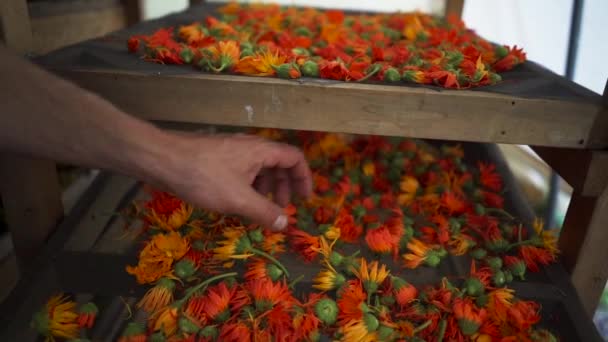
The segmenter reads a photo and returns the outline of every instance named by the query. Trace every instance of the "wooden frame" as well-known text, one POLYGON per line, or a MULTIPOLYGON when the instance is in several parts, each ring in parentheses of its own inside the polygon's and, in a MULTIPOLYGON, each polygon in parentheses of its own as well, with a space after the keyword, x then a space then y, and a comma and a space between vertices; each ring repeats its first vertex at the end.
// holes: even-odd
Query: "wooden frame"
MULTIPOLYGON (((546 161, 574 186, 575 191, 560 241, 564 264, 571 270, 572 280, 588 314, 593 312, 608 277, 608 265, 603 262, 608 256, 608 232, 603 228, 608 222, 608 177, 605 172, 608 156, 599 149, 608 147, 608 94, 604 94, 603 102, 510 96, 480 91, 451 91, 371 85, 308 81, 303 82, 215 75, 180 76, 176 75, 154 75, 129 71, 79 70, 70 68, 56 71, 107 98, 123 109, 144 119, 249 126, 291 128, 462 140, 513 143, 552 147, 536 149, 546 161), (153 106, 141 98, 155 98, 153 106), (203 90, 207 92, 204 102, 198 94, 203 90), (135 88, 138 93, 137 99, 130 96, 135 88), (182 104, 179 111, 175 111, 175 102, 182 104), (580 150, 564 150, 560 148, 576 148, 580 150), (226 94, 233 96, 226 102, 226 94)), ((2 1, 3 13, 19 13, 21 19, 12 16, 4 24, 25 20, 22 9, 24 0, 2 1)), ((446 13, 462 14, 463 1, 449 0, 446 7, 446 13)), ((15 32, 28 32, 25 26, 20 29, 4 29, 6 42, 10 42, 15 32)))

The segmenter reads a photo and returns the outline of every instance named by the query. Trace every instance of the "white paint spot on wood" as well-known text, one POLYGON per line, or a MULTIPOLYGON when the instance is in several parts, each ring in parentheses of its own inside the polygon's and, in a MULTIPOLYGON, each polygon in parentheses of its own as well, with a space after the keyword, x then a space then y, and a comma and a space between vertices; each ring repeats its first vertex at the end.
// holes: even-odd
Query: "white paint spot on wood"
POLYGON ((252 124, 254 119, 254 110, 252 106, 250 105, 246 105, 244 108, 247 115, 247 120, 249 124, 252 124))

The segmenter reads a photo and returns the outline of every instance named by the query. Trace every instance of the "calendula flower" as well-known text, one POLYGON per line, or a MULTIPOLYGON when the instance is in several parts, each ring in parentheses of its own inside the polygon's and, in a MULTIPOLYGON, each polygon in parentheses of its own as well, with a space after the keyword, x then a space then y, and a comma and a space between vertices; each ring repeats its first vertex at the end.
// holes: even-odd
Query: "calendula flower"
POLYGON ((226 321, 230 316, 230 308, 237 310, 248 303, 248 299, 236 290, 236 288, 230 288, 223 282, 209 288, 204 298, 205 298, 202 309, 206 316, 207 317, 212 320, 219 323, 226 321))
POLYGON ((238 62, 240 58, 240 49, 237 41, 230 41, 219 41, 218 43, 207 48, 207 50, 211 57, 208 61, 208 64, 211 69, 216 72, 221 72, 227 68, 231 68, 234 64, 238 62))
POLYGON ((393 235, 387 226, 383 225, 376 228, 370 229, 367 230, 365 240, 368 246, 373 252, 380 253, 397 253, 399 248, 399 243, 401 236, 397 235, 393 235))
POLYGON ((352 215, 349 210, 343 208, 339 210, 339 211, 334 222, 334 226, 340 229, 340 235, 341 241, 345 242, 352 243, 356 242, 363 233, 363 228, 359 225, 357 225, 352 215))
POLYGON ((399 277, 391 276, 392 291, 396 301, 398 305, 402 306, 402 307, 407 305, 411 302, 416 299, 418 295, 418 291, 416 287, 399 277))
POLYGON ((458 322, 461 332, 466 336, 474 335, 479 329, 484 322, 487 314, 485 309, 477 308, 470 298, 462 299, 457 297, 454 301, 453 308, 454 315, 458 322))
POLYGON ((91 329, 93 326, 96 318, 99 311, 98 307, 92 302, 88 302, 80 307, 78 311, 79 313, 77 320, 79 327, 91 329))
POLYGON ((402 206, 408 205, 416 196, 419 187, 419 183, 416 178, 411 176, 405 175, 402 179, 400 183, 400 193, 397 199, 398 203, 402 206))
POLYGON ((557 239, 555 230, 544 230, 544 221, 536 217, 533 223, 533 229, 536 235, 540 240, 534 242, 538 247, 542 247, 546 249, 554 256, 559 253, 557 246, 558 237, 557 239))
POLYGON ((504 205, 504 200, 502 196, 498 194, 488 191, 480 190, 479 192, 481 196, 484 206, 491 208, 497 208, 502 209, 504 205))
POLYGON ((457 256, 463 255, 469 252, 470 249, 476 245, 472 237, 465 234, 458 234, 456 235, 451 235, 448 244, 450 253, 457 256))
POLYGON ((34 314, 31 325, 40 335, 44 336, 46 341, 54 341, 56 337, 66 339, 75 339, 79 333, 79 324, 78 319, 79 315, 76 311, 76 303, 63 294, 58 294, 50 298, 46 303, 44 308, 34 314))
POLYGON ((292 324, 293 327, 295 340, 315 340, 315 336, 319 336, 319 328, 321 321, 312 310, 308 310, 304 312, 296 312, 293 319, 292 324))
POLYGON ((532 301, 521 301, 521 300, 512 304, 508 310, 508 317, 510 323, 515 327, 521 331, 526 331, 535 324, 540 321, 540 305, 532 301))
POLYGON ((369 342, 378 341, 378 336, 376 332, 380 324, 377 318, 372 314, 366 313, 361 320, 356 320, 350 321, 343 326, 340 327, 340 331, 342 332, 343 336, 341 341, 346 342, 352 341, 369 342))
POLYGON ((407 243, 407 247, 410 252, 403 255, 403 258, 405 262, 405 266, 408 268, 416 268, 423 262, 429 266, 434 267, 438 265, 440 261, 440 256, 430 247, 423 242, 415 238, 413 238, 407 243))
POLYGON ((369 267, 367 262, 363 257, 360 260, 359 268, 357 269, 353 267, 352 271, 355 276, 362 282, 365 288, 368 292, 372 294, 377 291, 379 286, 386 278, 390 272, 386 269, 386 265, 381 264, 381 267, 377 261, 370 262, 369 267))
POLYGON ((246 259, 253 255, 252 253, 248 253, 251 248, 251 242, 248 237, 245 229, 241 227, 236 227, 234 228, 226 228, 222 234, 224 238, 217 242, 218 247, 214 248, 214 258, 226 261, 232 259, 246 259))
POLYGON ((479 173, 479 180, 482 186, 486 188, 495 192, 499 192, 502 188, 502 179, 496 171, 496 166, 493 164, 489 164, 480 162, 478 163, 479 173))
POLYGON ((284 233, 280 233, 274 232, 264 231, 264 238, 261 244, 261 249, 266 252, 270 254, 277 254, 285 252, 285 246, 284 244, 286 236, 284 233))
POLYGON ((145 204, 145 206, 147 213, 144 219, 147 225, 152 228, 167 231, 173 231, 181 227, 187 223, 193 211, 193 207, 174 196, 168 193, 159 191, 154 191, 152 194, 152 199, 145 204))
POLYGON ((341 229, 333 225, 329 227, 323 234, 325 238, 331 241, 335 241, 339 239, 341 235, 341 229))
POLYGON ((313 288, 323 291, 330 291, 339 287, 344 283, 346 279, 342 274, 338 273, 335 269, 331 268, 332 269, 325 269, 319 272, 317 276, 313 280, 313 288))
POLYGON ((147 342, 147 336, 145 327, 143 324, 132 322, 127 324, 125 329, 122 333, 117 342, 147 342))
POLYGON ((147 291, 145 295, 142 298, 137 304, 137 308, 143 308, 147 313, 151 314, 162 308, 163 308, 173 301, 173 293, 175 289, 175 282, 167 278, 161 278, 154 287, 147 291))
POLYGON ((198 23, 193 23, 189 25, 180 26, 178 33, 179 38, 183 40, 188 44, 192 44, 202 39, 204 37, 201 25, 198 23))
POLYGON ((269 279, 273 281, 277 281, 284 275, 282 270, 280 268, 273 264, 268 263, 266 260, 259 258, 255 258, 248 262, 247 269, 245 273, 245 279, 249 280, 264 279, 269 279))
POLYGON ((149 317, 148 322, 148 326, 150 330, 155 332, 160 331, 167 337, 173 336, 177 331, 178 308, 172 305, 163 308, 159 310, 149 317))
POLYGON ((145 246, 139 254, 139 261, 137 266, 127 266, 126 269, 128 273, 136 276, 138 283, 143 284, 155 282, 165 276, 171 275, 171 268, 174 261, 183 257, 189 249, 189 244, 187 240, 181 237, 180 233, 174 232, 164 234, 155 234, 152 238, 145 246))
POLYGON ((263 51, 265 52, 257 53, 252 56, 248 56, 241 59, 236 64, 234 68, 235 72, 252 76, 271 76, 276 74, 274 67, 284 64, 286 60, 285 56, 281 55, 277 52, 273 53, 269 51, 263 51))
POLYGON ((403 71, 402 75, 402 79, 405 81, 421 84, 424 84, 429 83, 429 79, 427 77, 425 72, 420 70, 413 70, 409 69, 408 71, 407 69, 403 71))
POLYGON ((441 196, 441 204, 449 214, 454 216, 458 216, 463 213, 464 213, 467 208, 467 205, 464 199, 460 196, 450 191, 445 191, 441 196))
POLYGON ((270 310, 276 306, 280 306, 283 308, 289 309, 294 304, 294 300, 288 287, 284 282, 275 282, 265 279, 257 279, 247 283, 246 287, 253 299, 253 303, 258 311, 265 311, 270 310))
POLYGON ((519 246, 520 255, 526 265, 527 268, 534 272, 539 272, 539 265, 548 265, 556 260, 556 256, 547 249, 527 245, 519 246))
POLYGON ((339 61, 327 61, 325 60, 319 63, 319 74, 321 78, 336 80, 347 80, 350 73, 348 69, 343 62, 339 61))
POLYGON ((364 313, 368 313, 369 309, 365 303, 367 296, 363 289, 362 283, 358 280, 350 280, 344 285, 338 293, 337 305, 339 309, 338 318, 338 323, 340 327, 351 321, 356 320, 362 320, 364 313))
POLYGON ((317 236, 313 236, 301 230, 294 229, 289 231, 290 239, 291 244, 293 249, 301 255, 305 260, 305 261, 310 262, 315 259, 317 255, 320 248, 320 238, 317 236))
POLYGON ((501 324, 506 323, 508 310, 511 307, 514 296, 514 290, 505 288, 498 288, 488 293, 488 302, 487 306, 488 316, 493 320, 501 324))

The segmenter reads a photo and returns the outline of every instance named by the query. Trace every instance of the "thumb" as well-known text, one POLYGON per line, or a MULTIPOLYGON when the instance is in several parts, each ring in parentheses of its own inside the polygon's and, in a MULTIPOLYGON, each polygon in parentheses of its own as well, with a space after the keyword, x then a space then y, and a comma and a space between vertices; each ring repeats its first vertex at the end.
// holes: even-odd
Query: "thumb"
POLYGON ((260 194, 250 187, 248 187, 246 191, 241 195, 239 202, 243 203, 237 209, 237 214, 240 214, 263 226, 273 231, 282 231, 287 227, 288 219, 284 212, 284 210, 266 197, 260 194))

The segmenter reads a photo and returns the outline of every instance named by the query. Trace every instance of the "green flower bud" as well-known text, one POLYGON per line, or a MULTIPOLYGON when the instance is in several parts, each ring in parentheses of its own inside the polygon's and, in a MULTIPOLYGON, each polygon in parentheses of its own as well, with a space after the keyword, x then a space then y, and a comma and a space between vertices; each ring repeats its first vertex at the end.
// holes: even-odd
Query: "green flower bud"
POLYGON ((381 325, 378 330, 378 337, 379 341, 385 341, 390 340, 394 333, 394 329, 384 325, 381 325))
POLYGON ((504 285, 506 281, 506 277, 504 272, 501 270, 496 270, 492 278, 492 281, 495 286, 500 287, 504 285))
POLYGON ((487 295, 482 295, 478 297, 477 297, 475 302, 478 307, 482 308, 484 307, 488 304, 489 298, 487 295))
POLYGON ((181 279, 185 279, 192 276, 196 271, 196 267, 193 261, 188 259, 187 259, 183 259, 179 261, 174 265, 174 272, 177 277, 181 279))
POLYGON ((487 252, 485 249, 481 248, 477 248, 470 252, 471 257, 477 260, 480 260, 486 257, 487 256, 487 252))
POLYGON ((478 296, 482 294, 484 292, 485 288, 483 284, 478 278, 474 277, 471 277, 466 280, 464 284, 464 288, 465 292, 472 296, 478 296))
POLYGON ((264 236, 261 229, 258 228, 258 229, 253 230, 248 232, 249 237, 253 242, 258 243, 262 242, 264 240, 264 236))
POLYGON ((274 281, 276 281, 280 279, 283 275, 284 273, 279 267, 274 264, 268 264, 266 267, 268 276, 274 281))
POLYGON ((425 264, 431 267, 436 267, 440 264, 441 260, 440 256, 435 252, 431 251, 427 256, 427 257, 424 262, 425 262, 425 264))
POLYGON ((502 259, 498 257, 491 257, 486 259, 486 262, 490 268, 494 271, 497 271, 501 269, 503 265, 502 259))
POLYGON ((506 283, 509 283, 513 281, 513 274, 508 270, 504 271, 503 272, 505 276, 506 283))
POLYGON ((301 71, 303 76, 310 77, 318 77, 319 75, 319 68, 317 63, 313 61, 309 60, 304 63, 301 67, 301 71))
POLYGON ((151 335, 148 339, 149 342, 165 342, 166 340, 166 338, 163 333, 159 331, 159 332, 156 333, 151 335))
POLYGON ((181 317, 178 322, 179 330, 187 334, 196 334, 200 330, 199 326, 189 319, 185 317, 181 317))
POLYGON ((188 64, 192 62, 194 55, 193 51, 188 47, 184 47, 180 52, 180 57, 183 62, 188 64))
POLYGON ((400 81, 401 80, 401 76, 398 70, 394 68, 389 68, 385 71, 384 76, 384 80, 388 82, 395 83, 400 81))
POLYGON ((199 336, 206 338, 210 338, 213 340, 215 340, 216 339, 218 335, 218 331, 217 327, 213 326, 206 326, 199 332, 199 336))
POLYGON ((337 304, 334 300, 327 298, 323 298, 316 303, 314 310, 315 310, 315 314, 323 323, 327 325, 331 325, 335 323, 337 318, 338 310, 337 304))
POLYGON ((363 316, 363 320, 367 328, 368 332, 373 332, 377 330, 378 329, 380 324, 378 320, 373 314, 367 313, 363 316))

